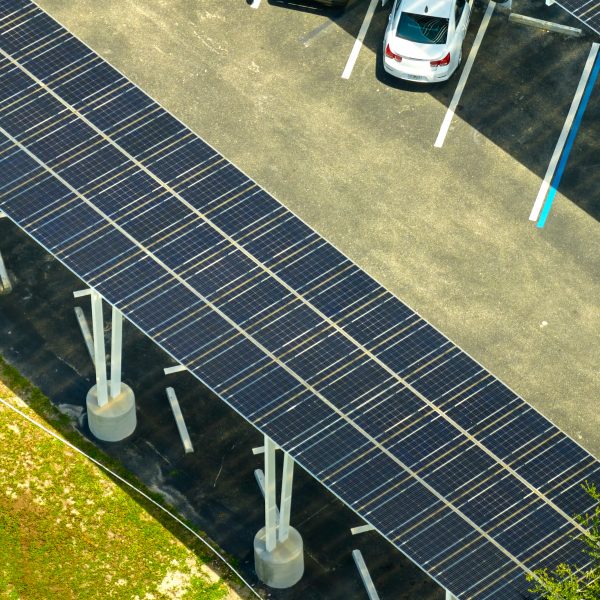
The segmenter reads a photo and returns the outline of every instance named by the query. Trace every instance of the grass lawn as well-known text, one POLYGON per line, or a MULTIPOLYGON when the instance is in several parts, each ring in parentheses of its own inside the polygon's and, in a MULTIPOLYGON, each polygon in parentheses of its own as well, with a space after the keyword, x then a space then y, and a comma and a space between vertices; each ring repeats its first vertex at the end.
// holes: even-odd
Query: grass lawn
MULTIPOLYGON (((169 518, 133 491, 129 494, 101 469, 82 456, 0 403, 0 598, 29 600, 78 599, 170 599, 233 600, 247 595, 233 582, 225 583, 213 569, 221 567, 198 540, 178 524, 167 522, 169 518), (155 517, 160 517, 168 529, 155 517)), ((55 411, 48 399, 0 359, 0 397, 59 434, 139 487, 143 487, 73 429, 67 418, 55 411)))

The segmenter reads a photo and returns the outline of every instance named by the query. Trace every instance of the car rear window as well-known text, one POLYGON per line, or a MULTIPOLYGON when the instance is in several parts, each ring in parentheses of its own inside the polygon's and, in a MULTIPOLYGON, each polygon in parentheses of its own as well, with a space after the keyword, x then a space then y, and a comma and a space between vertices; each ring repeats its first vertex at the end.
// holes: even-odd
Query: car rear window
POLYGON ((401 12, 396 34, 397 36, 416 43, 433 44, 442 44, 446 43, 449 20, 445 18, 401 12))

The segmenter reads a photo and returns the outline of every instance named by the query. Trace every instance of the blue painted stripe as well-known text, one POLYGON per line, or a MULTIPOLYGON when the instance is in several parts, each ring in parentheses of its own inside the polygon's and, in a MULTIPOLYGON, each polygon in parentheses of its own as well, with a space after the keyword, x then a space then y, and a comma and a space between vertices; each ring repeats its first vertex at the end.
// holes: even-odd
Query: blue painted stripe
POLYGON ((549 213, 561 179, 565 169, 568 158, 576 137, 583 116, 600 70, 600 51, 596 56, 593 68, 580 103, 559 163, 551 184, 548 194, 537 224, 537 228, 543 228, 549 213))

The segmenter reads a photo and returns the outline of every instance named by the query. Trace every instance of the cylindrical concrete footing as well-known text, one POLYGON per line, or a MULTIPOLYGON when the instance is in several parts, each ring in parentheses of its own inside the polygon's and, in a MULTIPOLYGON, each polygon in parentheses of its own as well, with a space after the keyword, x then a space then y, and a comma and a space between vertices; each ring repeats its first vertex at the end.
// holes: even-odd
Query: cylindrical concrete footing
POLYGON ((255 536, 254 543, 255 571, 260 580, 271 588, 283 589, 291 587, 300 580, 304 572, 303 543, 301 536, 296 529, 290 526, 288 539, 283 542, 278 542, 273 552, 268 552, 266 548, 266 530, 264 526, 255 536))
POLYGON ((133 433, 137 423, 134 393, 130 387, 121 382, 121 393, 114 398, 109 398, 108 402, 102 407, 98 406, 95 384, 89 391, 86 398, 88 425, 93 435, 100 440, 111 442, 121 441, 133 433))

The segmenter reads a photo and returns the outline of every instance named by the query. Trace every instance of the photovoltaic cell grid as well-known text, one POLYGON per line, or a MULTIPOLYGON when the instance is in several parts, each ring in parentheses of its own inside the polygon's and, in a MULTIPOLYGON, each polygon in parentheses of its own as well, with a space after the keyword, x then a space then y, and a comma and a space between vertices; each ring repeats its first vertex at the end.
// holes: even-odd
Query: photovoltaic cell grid
POLYGON ((600 34, 600 0, 558 0, 557 4, 588 26, 598 34, 600 34))
POLYGON ((459 598, 512 600, 528 594, 523 571, 565 562, 584 564, 579 538, 586 532, 570 516, 591 509, 590 499, 580 487, 583 481, 600 483, 600 463, 359 268, 125 78, 33 4, 23 0, 0 0, 0 207, 20 227, 105 298, 244 417, 269 436, 406 555, 459 598))

